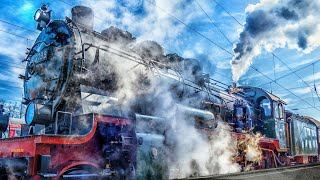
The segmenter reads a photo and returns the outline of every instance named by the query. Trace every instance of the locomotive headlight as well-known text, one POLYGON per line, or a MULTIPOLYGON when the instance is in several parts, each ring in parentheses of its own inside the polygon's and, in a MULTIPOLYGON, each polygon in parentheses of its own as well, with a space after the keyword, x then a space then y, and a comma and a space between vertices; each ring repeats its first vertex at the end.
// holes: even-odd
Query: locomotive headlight
POLYGON ((37 103, 31 102, 28 106, 25 115, 25 121, 27 125, 42 124, 46 124, 50 123, 52 118, 51 117, 51 106, 47 105, 35 104, 37 103))
POLYGON ((49 11, 47 11, 48 7, 48 4, 44 4, 41 8, 36 11, 34 15, 34 20, 39 23, 38 24, 37 28, 38 30, 42 30, 50 21, 51 17, 51 10, 49 11))
POLYGON ((34 16, 34 20, 37 22, 41 21, 39 20, 41 15, 41 11, 43 10, 39 9, 35 12, 34 16))
POLYGON ((35 113, 35 105, 32 101, 28 106, 25 114, 25 120, 27 125, 33 124, 32 123, 33 119, 34 119, 35 113))

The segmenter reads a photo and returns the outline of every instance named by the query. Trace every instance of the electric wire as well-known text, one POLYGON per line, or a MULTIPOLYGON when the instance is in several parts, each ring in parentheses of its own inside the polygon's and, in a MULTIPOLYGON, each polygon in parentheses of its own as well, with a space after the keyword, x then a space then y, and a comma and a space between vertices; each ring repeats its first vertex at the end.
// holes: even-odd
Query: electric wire
POLYGON ((11 67, 20 69, 25 70, 25 68, 20 67, 12 65, 11 65, 4 63, 0 62, 1 65, 11 67))
POLYGON ((5 33, 10 34, 14 36, 22 38, 27 40, 34 41, 34 40, 27 38, 23 36, 12 33, 4 30, 0 29, 0 31, 5 33))
POLYGON ((210 21, 212 25, 213 24, 217 29, 224 37, 231 45, 232 47, 233 45, 233 44, 227 37, 214 22, 206 12, 197 0, 195 0, 195 1, 199 7, 207 17, 210 21))
POLYGON ((307 82, 304 81, 306 80, 304 80, 294 71, 285 63, 277 56, 272 52, 272 55, 277 59, 283 64, 292 72, 305 84, 307 85, 305 86, 309 86, 312 92, 313 91, 317 96, 320 103, 320 97, 317 91, 312 88, 307 82))
POLYGON ((306 68, 315 64, 319 63, 320 61, 320 59, 316 60, 316 61, 305 66, 295 70, 294 71, 289 73, 277 78, 276 79, 260 85, 257 87, 261 87, 265 85, 270 83, 271 82, 277 81, 286 77, 294 73, 295 72, 297 72, 306 68))
POLYGON ((219 4, 216 0, 212 0, 219 6, 231 17, 241 26, 243 27, 243 25, 233 16, 221 5, 220 6, 220 2, 219 4))
POLYGON ((233 58, 234 54, 223 47, 209 38, 193 28, 187 24, 183 22, 183 21, 169 13, 162 8, 158 6, 154 3, 149 0, 144 0, 148 2, 159 9, 160 10, 165 13, 173 19, 179 22, 191 30, 195 33, 204 38, 222 50, 229 54, 230 54, 233 58))
MULTIPOLYGON (((282 85, 277 82, 274 82, 284 89, 288 91, 288 92, 296 97, 302 101, 306 103, 312 107, 320 112, 320 109, 317 107, 312 105, 304 99, 303 99, 299 96, 294 93, 290 90, 286 88, 282 85)), ((271 80, 273 80, 271 78, 261 72, 260 73, 262 74, 267 78, 271 80)), ((252 67, 256 69, 256 71, 260 71, 256 68, 254 67, 252 67)))
MULTIPOLYGON (((301 86, 297 87, 288 88, 286 89, 293 90, 301 89, 306 88, 310 88, 307 86, 301 86)), ((287 91, 285 90, 276 90, 277 92, 282 91, 287 91)), ((320 84, 315 84, 316 86, 320 86, 320 84)))
MULTIPOLYGON (((229 51, 213 41, 196 30, 179 19, 169 13, 152 2, 148 0, 145 0, 156 7, 168 15, 173 19, 174 19, 190 29, 191 30, 195 32, 196 33, 209 41, 224 51, 232 56, 234 56, 234 54, 229 51)), ((70 6, 71 6, 73 5, 62 0, 58 0, 70 6)))
POLYGON ((39 32, 26 28, 12 23, 5 21, 1 19, 0 18, 0 22, 2 22, 8 24, 12 26, 19 27, 17 28, 23 29, 36 34, 39 34, 39 32))

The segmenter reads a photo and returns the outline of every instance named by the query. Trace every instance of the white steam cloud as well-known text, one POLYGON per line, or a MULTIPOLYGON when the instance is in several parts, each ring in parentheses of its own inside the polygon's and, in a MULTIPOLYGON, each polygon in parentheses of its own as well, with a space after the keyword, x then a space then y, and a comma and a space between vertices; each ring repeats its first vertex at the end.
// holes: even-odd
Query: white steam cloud
MULTIPOLYGON (((173 83, 172 80, 157 76, 155 69, 142 66, 122 58, 100 51, 99 54, 99 64, 92 68, 93 70, 92 78, 91 83, 100 79, 98 78, 110 77, 110 73, 115 72, 116 76, 109 80, 117 82, 114 84, 115 90, 111 95, 118 98, 124 109, 129 109, 133 106, 140 105, 141 111, 146 111, 153 114, 147 114, 167 119, 167 123, 170 127, 166 134, 166 142, 173 142, 174 146, 168 145, 167 149, 170 173, 170 178, 181 178, 190 176, 229 173, 240 171, 240 166, 232 160, 236 153, 236 144, 231 136, 231 131, 226 124, 219 122, 218 126, 215 130, 211 130, 212 135, 210 137, 196 129, 194 125, 195 121, 194 117, 184 117, 178 116, 174 106, 179 103, 195 107, 198 100, 204 98, 196 93, 188 92, 191 98, 182 102, 177 96, 172 88, 173 83)), ((95 21, 96 30, 104 28, 110 25, 117 25, 137 35, 137 42, 128 43, 118 39, 115 43, 119 49, 125 49, 133 52, 132 55, 137 53, 141 56, 152 56, 144 58, 159 59, 166 57, 162 51, 156 52, 158 48, 154 43, 146 43, 142 44, 138 42, 144 39, 155 40, 161 44, 173 41, 185 28, 183 25, 176 22, 169 16, 148 2, 134 3, 129 3, 118 12, 122 16, 116 17, 110 12, 114 11, 116 3, 112 0, 107 2, 97 1, 83 1, 82 5, 87 5, 93 9, 97 16, 105 21, 97 19, 95 21), (145 15, 139 16, 127 9, 133 9, 137 6, 143 6, 145 15)), ((186 1, 165 1, 155 0, 155 4, 187 23, 199 15, 202 15, 200 11, 194 11, 194 2, 186 1)), ((87 53, 87 59, 93 60, 96 54, 96 49, 90 49, 87 53)), ((105 42, 96 40, 95 45, 102 46, 105 42)), ((149 169, 146 167, 141 169, 149 169)))
MULTIPOLYGON (((201 132, 195 126, 195 117, 191 116, 179 115, 177 108, 177 104, 181 104, 192 107, 200 107, 199 102, 209 100, 205 93, 200 93, 191 88, 181 87, 181 82, 163 76, 159 76, 159 72, 165 73, 169 70, 155 64, 153 66, 150 59, 160 62, 165 62, 167 59, 161 47, 153 42, 137 43, 133 40, 129 43, 126 39, 119 38, 117 33, 112 37, 113 33, 105 33, 110 41, 109 43, 92 37, 88 35, 82 34, 82 38, 83 42, 94 42, 94 45, 102 47, 110 44, 116 49, 126 50, 131 56, 142 57, 144 62, 151 65, 147 67, 138 64, 125 58, 101 50, 98 52, 95 48, 91 48, 86 51, 86 57, 88 66, 88 73, 81 77, 92 85, 97 84, 97 87, 103 87, 101 82, 109 82, 110 86, 103 88, 110 89, 110 96, 117 98, 124 111, 130 111, 134 108, 134 112, 164 118, 169 128, 166 132, 165 141, 173 143, 167 143, 166 150, 168 153, 168 157, 170 173, 170 178, 179 178, 200 175, 220 174, 240 171, 240 166, 232 160, 236 153, 236 143, 231 136, 231 131, 226 124, 219 122, 218 118, 210 120, 218 123, 218 127, 209 130, 211 134, 209 137, 206 132, 201 132), (140 112, 135 111, 137 106, 140 112), (183 94, 181 99, 178 94, 183 94), (116 40, 114 43, 110 40, 116 40)), ((187 79, 196 78, 198 74, 193 72, 194 68, 188 67, 183 73, 187 79)), ((100 110, 111 108, 107 105, 102 104, 100 110)), ((114 32, 118 31, 110 27, 109 31, 114 32)), ((192 64, 196 62, 189 59, 192 64)), ((139 167, 143 169, 147 169, 147 167, 139 167)))
POLYGON ((140 0, 134 1, 128 1, 120 2, 116 0, 109 0, 105 1, 97 0, 79 0, 79 4, 85 5, 93 9, 96 15, 95 22, 95 30, 102 30, 112 25, 127 30, 135 35, 138 41, 151 40, 156 41, 161 44, 168 43, 177 45, 179 40, 175 39, 186 27, 173 19, 166 13, 171 14, 187 23, 191 22, 195 19, 203 15, 201 11, 193 11, 196 5, 194 1, 182 0, 173 1, 163 0, 149 0, 157 6, 155 6, 147 1, 140 0), (160 9, 164 9, 167 13, 164 12, 160 9))
POLYGON ((234 81, 238 81, 241 76, 248 70, 254 58, 261 54, 262 50, 270 52, 277 48, 283 48, 296 49, 304 53, 308 53, 320 46, 320 20, 319 15, 320 1, 308 0, 261 0, 260 2, 254 5, 252 4, 248 5, 246 9, 247 16, 243 31, 240 34, 240 42, 236 44, 234 49, 235 55, 232 60, 232 72, 234 81))

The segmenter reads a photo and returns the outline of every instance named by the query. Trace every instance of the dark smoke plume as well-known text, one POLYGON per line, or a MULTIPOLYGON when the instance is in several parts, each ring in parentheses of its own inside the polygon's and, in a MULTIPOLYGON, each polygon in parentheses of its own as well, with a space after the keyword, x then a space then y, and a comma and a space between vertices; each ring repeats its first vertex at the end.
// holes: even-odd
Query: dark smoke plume
POLYGON ((255 5, 251 4, 246 8, 247 18, 243 30, 240 34, 239 41, 234 48, 235 55, 232 60, 232 66, 233 80, 238 81, 241 76, 246 72, 255 57, 261 54, 262 50, 271 51, 277 48, 285 48, 296 49, 304 53, 308 53, 310 52, 319 46, 320 39, 319 14, 317 10, 320 6, 320 2, 311 0, 279 0, 275 1, 267 0, 260 0, 260 2, 255 5))

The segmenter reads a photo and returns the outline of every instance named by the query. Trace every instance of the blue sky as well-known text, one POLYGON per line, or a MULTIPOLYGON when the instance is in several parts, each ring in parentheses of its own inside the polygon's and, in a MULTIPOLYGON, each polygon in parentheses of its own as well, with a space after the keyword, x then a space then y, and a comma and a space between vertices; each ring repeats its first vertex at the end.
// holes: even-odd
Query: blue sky
MULTIPOLYGON (((128 30, 138 37, 138 41, 149 40, 155 40, 165 48, 167 52, 174 52, 184 57, 198 58, 204 65, 204 69, 216 79, 228 84, 232 83, 232 77, 230 61, 233 57, 171 17, 160 9, 162 9, 174 16, 227 50, 232 52, 233 47, 210 21, 202 11, 194 0, 180 0, 175 2, 168 0, 157 0, 153 1, 158 7, 154 6, 147 1, 113 0, 97 1, 81 0, 64 2, 57 0, 50 2, 50 7, 53 11, 53 19, 62 19, 66 16, 70 16, 71 5, 87 5, 95 10, 95 30, 100 31, 112 25, 128 30)), ((33 20, 33 14, 42 4, 50 1, 38 0, 22 0, 18 1, 2 0, 0 8, 1 12, 0 19, 34 31, 34 32, 16 27, 0 21, 0 36, 1 40, 0 47, 0 98, 12 101, 21 99, 22 93, 22 81, 18 78, 18 74, 23 74, 25 65, 20 61, 25 57, 26 47, 30 47, 33 41, 37 36, 36 24, 33 20), (12 33, 19 36, 12 35, 5 32, 12 33)), ((311 65, 296 73, 311 86, 320 83, 320 62, 314 64, 315 74, 313 79, 313 68, 312 63, 318 61, 319 48, 307 53, 293 49, 279 48, 272 51, 294 71, 305 66, 311 65)), ((212 0, 198 0, 199 3, 219 28, 228 38, 233 43, 237 43, 242 27, 219 6, 212 0)), ((309 115, 316 118, 320 116, 320 112, 299 99, 274 83, 261 86, 287 101, 289 109, 299 109, 294 111, 300 114, 309 115)), ((313 98, 310 89, 294 73, 277 82, 311 104, 320 108, 320 100, 313 98)), ((259 0, 230 0, 226 1, 216 0, 236 18, 241 24, 245 24, 246 16, 245 9, 250 4, 257 4, 259 0)), ((254 59, 253 65, 274 80, 273 57, 270 52, 262 51, 262 54, 254 59)), ((239 80, 239 84, 257 86, 271 81, 253 69, 249 69, 239 80)), ((283 65, 279 60, 275 59, 275 77, 280 77, 291 72, 288 68, 283 65)), ((316 86, 320 91, 320 85, 316 86)))

